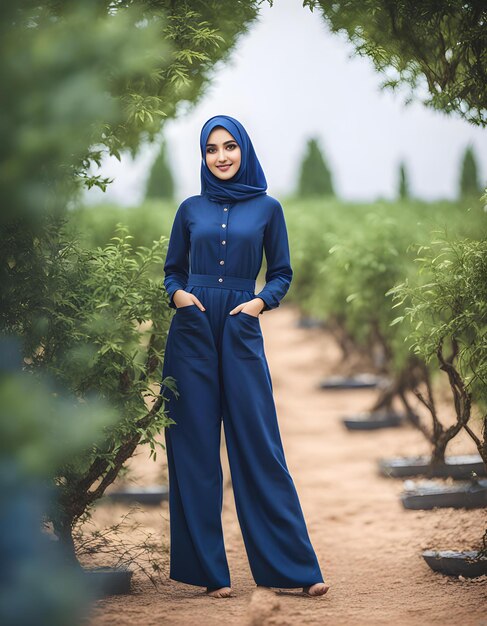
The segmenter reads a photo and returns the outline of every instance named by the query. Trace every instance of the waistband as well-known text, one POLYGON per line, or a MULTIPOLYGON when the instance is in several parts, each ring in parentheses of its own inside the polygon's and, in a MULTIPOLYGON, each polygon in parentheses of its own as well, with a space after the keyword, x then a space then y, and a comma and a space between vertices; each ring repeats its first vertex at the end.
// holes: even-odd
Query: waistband
POLYGON ((187 286, 197 286, 217 288, 242 290, 255 292, 256 279, 250 279, 225 275, 216 275, 198 274, 190 273, 188 279, 187 286))

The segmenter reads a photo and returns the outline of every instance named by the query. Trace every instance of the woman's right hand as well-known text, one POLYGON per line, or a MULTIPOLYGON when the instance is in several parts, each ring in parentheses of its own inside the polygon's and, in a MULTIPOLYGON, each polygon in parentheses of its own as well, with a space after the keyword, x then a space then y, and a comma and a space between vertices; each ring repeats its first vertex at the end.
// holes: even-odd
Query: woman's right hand
POLYGON ((173 301, 177 309, 178 308, 194 305, 198 306, 202 311, 206 310, 205 308, 196 296, 181 289, 179 289, 174 292, 173 297, 173 301))

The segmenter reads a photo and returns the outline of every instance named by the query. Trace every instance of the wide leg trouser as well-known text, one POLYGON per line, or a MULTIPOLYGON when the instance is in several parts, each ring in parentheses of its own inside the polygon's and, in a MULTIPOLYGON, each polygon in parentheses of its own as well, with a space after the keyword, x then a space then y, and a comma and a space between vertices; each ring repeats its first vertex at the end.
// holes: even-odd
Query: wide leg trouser
POLYGON ((258 585, 285 588, 295 588, 323 581, 317 558, 310 541, 296 489, 286 463, 278 424, 270 374, 265 354, 259 318, 246 313, 228 314, 237 304, 250 300, 253 294, 245 291, 192 287, 191 291, 199 298, 207 310, 191 305, 176 309, 169 331, 163 368, 163 379, 170 375, 176 379, 178 396, 161 388, 167 400, 165 409, 176 423, 164 429, 168 462, 170 521, 170 578, 188 584, 212 587, 230 586, 230 575, 225 552, 221 519, 223 496, 223 476, 220 458, 221 422, 224 428, 237 513, 253 578, 258 585))

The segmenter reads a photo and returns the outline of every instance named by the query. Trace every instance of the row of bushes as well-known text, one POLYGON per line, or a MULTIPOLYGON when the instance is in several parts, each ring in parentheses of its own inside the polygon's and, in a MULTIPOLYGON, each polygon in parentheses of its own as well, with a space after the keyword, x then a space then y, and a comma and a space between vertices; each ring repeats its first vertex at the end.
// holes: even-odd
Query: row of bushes
MULTIPOLYGON (((342 203, 335 200, 289 200, 284 203, 290 241, 294 279, 285 301, 297 303, 302 313, 324 321, 342 348, 344 360, 354 351, 373 356, 383 371, 395 380, 396 388, 387 390, 377 404, 377 409, 384 403, 389 405, 396 394, 406 403, 405 392, 430 376, 436 376, 438 367, 426 368, 438 347, 438 326, 443 319, 465 314, 463 307, 474 306, 471 293, 460 293, 465 285, 449 285, 451 264, 466 264, 460 257, 482 253, 465 247, 460 250, 452 247, 455 241, 485 241, 487 216, 481 201, 428 203, 416 201, 363 203, 342 203), (427 322, 437 329, 428 328, 435 340, 420 332, 414 345, 414 334, 437 307, 434 318, 427 322), (435 288, 438 292, 434 301, 421 311, 421 298, 428 300, 435 288), (456 290, 456 309, 448 311, 451 294, 447 291, 456 290), (434 267, 436 254, 440 255, 444 266, 434 267), (417 303, 412 306, 413 289, 417 303), (471 303, 457 302, 462 297, 471 303), (418 266, 424 256, 423 267, 418 266)), ((84 234, 84 245, 90 248, 106 245, 120 221, 127 225, 134 246, 151 246, 154 240, 170 232, 175 210, 175 204, 151 201, 130 209, 109 205, 79 208, 72 213, 70 223, 72 228, 84 234)), ((159 280, 163 277, 162 265, 152 264, 151 270, 159 280)), ((484 401, 487 390, 479 388, 476 394, 478 403, 484 401)), ((477 267, 477 276, 464 281, 478 279, 480 286, 484 278, 477 267)), ((258 280, 263 283, 265 263, 258 280)), ((445 449, 436 452, 442 458, 445 449)), ((456 267, 457 276, 463 269, 456 267)), ((480 308, 474 315, 482 315, 480 308)))
MULTIPOLYGON (((377 202, 372 204, 346 203, 326 199, 305 201, 289 199, 284 204, 289 235, 294 278, 285 301, 297 303, 302 313, 324 321, 335 336, 343 351, 344 360, 352 352, 360 351, 374 356, 386 373, 402 379, 402 384, 408 385, 408 371, 417 364, 412 357, 412 342, 407 340, 419 320, 405 317, 403 313, 408 302, 394 303, 392 290, 399 285, 420 287, 432 280, 427 262, 420 272, 418 255, 434 248, 433 241, 460 241, 464 239, 480 241, 485 238, 487 216, 480 201, 467 203, 447 202, 426 203, 417 201, 399 202, 377 202)), ((72 212, 69 227, 81 233, 84 246, 91 249, 106 245, 114 233, 116 224, 121 222, 127 226, 134 246, 149 246, 163 235, 169 235, 175 210, 174 203, 152 201, 130 209, 111 205, 82 207, 72 212)), ((160 280, 163 276, 162 264, 152 264, 151 270, 160 280)), ((264 282, 265 262, 258 280, 264 282)))
POLYGON ((375 356, 379 366, 392 382, 383 390, 372 409, 390 408, 395 397, 400 399, 410 420, 430 441, 432 448, 432 463, 444 463, 447 445, 463 428, 469 433, 487 467, 487 240, 486 236, 487 216, 480 201, 467 204, 449 203, 378 203, 374 205, 348 205, 322 202, 287 204, 287 219, 293 256, 294 279, 288 298, 296 303, 302 312, 322 321, 335 337, 342 349, 345 360, 356 351, 375 356), (434 401, 434 383, 442 371, 446 374, 451 390, 455 423, 448 426, 443 424, 434 401), (411 405, 411 391, 428 410, 428 419, 421 419, 411 405), (474 415, 481 423, 470 427, 474 415))

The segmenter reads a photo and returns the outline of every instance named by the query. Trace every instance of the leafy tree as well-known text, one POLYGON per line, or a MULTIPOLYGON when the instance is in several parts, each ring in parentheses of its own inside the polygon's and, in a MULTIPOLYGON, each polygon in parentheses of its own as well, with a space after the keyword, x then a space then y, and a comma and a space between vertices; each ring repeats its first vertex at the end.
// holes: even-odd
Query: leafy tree
POLYGON ((337 0, 331 3, 324 0, 304 0, 303 6, 308 6, 312 11, 317 7, 332 32, 344 32, 359 55, 370 57, 376 70, 386 75, 380 88, 396 88, 403 86, 410 90, 406 102, 418 96, 425 105, 447 113, 454 112, 473 124, 483 126, 487 125, 487 30, 485 26, 487 18, 487 8, 484 0, 422 0, 367 0, 362 2, 351 0, 337 0))
POLYGON ((148 179, 145 199, 172 199, 174 194, 174 184, 172 175, 166 157, 166 143, 163 141, 159 152, 154 162, 148 179))
POLYGON ((478 180, 478 170, 475 155, 472 146, 468 146, 465 150, 461 165, 460 184, 459 194, 460 198, 473 197, 479 197, 481 190, 478 180))
POLYGON ((298 189, 298 194, 300 197, 325 196, 334 196, 335 194, 333 187, 331 172, 326 162, 321 150, 317 139, 308 139, 306 151, 300 169, 298 189))
POLYGON ((399 168, 399 198, 402 200, 408 199, 410 196, 409 186, 409 182, 407 174, 406 166, 404 162, 401 162, 399 168))
POLYGON ((10 87, 2 93, 0 164, 0 225, 14 216, 18 218, 25 215, 32 220, 48 209, 62 211, 77 189, 95 185, 104 190, 111 180, 90 173, 91 166, 98 165, 105 154, 120 158, 122 150, 129 150, 133 157, 143 142, 158 137, 164 122, 174 117, 180 101, 193 107, 203 95, 213 75, 214 64, 229 59, 239 37, 258 16, 258 1, 221 2, 153 0, 150 4, 142 0, 102 2, 98 0, 76 0, 64 3, 52 0, 42 3, 24 0, 16 3, 2 3, 0 7, 0 81, 10 87))
POLYGON ((487 344, 486 340, 487 318, 487 240, 451 239, 443 234, 428 246, 419 246, 417 260, 420 270, 428 278, 420 286, 407 280, 397 285, 388 293, 402 310, 402 314, 394 322, 406 323, 409 329, 408 336, 411 350, 426 362, 436 362, 439 368, 448 376, 457 421, 447 427, 442 424, 436 406, 432 389, 427 384, 426 397, 417 389, 415 394, 429 411, 432 419, 431 431, 434 436, 433 462, 444 462, 445 449, 449 441, 463 428, 474 441, 487 468, 487 344), (483 440, 476 434, 470 424, 474 402, 477 406, 483 433, 483 440))
POLYGON ((408 246, 414 224, 407 225, 404 219, 384 215, 379 211, 367 213, 360 220, 360 228, 356 227, 357 219, 343 218, 345 222, 344 230, 336 243, 330 248, 319 269, 321 280, 316 289, 316 296, 322 304, 322 310, 327 312, 327 326, 343 348, 346 358, 352 349, 355 354, 376 355, 381 371, 391 382, 382 388, 369 411, 391 410, 396 397, 403 403, 407 417, 415 427, 419 426, 416 414, 403 399, 419 378, 423 379, 427 374, 419 359, 414 357, 404 344, 408 328, 405 323, 401 328, 391 324, 396 314, 387 302, 386 292, 405 276, 414 272, 410 258, 408 246))
MULTIPOLYGON (((25 262, 14 267, 15 283, 22 294, 21 309, 12 312, 4 329, 9 335, 22 335, 24 370, 40 379, 47 374, 61 390, 69 390, 86 413, 91 405, 94 411, 102 400, 116 416, 103 430, 103 435, 72 456, 56 469, 56 481, 59 490, 58 505, 50 513, 55 530, 74 554, 71 532, 75 522, 115 479, 123 465, 140 443, 149 443, 152 455, 156 457, 156 436, 163 427, 172 423, 163 413, 163 398, 152 388, 159 382, 164 343, 170 319, 169 308, 161 296, 162 278, 155 280, 150 277, 152 266, 163 264, 164 237, 150 247, 132 248, 127 230, 120 225, 115 236, 107 246, 93 250, 81 249, 72 238, 64 239, 65 219, 50 222, 49 234, 40 239, 33 255, 25 262), (32 281, 30 275, 36 264, 43 269, 32 281)), ((165 384, 171 389, 174 385, 173 379, 166 379, 165 384)))

